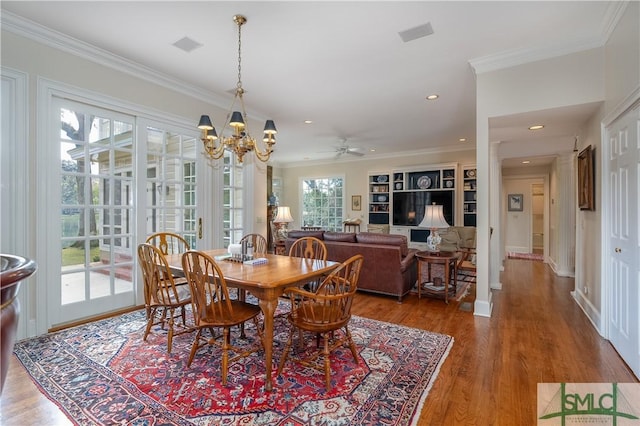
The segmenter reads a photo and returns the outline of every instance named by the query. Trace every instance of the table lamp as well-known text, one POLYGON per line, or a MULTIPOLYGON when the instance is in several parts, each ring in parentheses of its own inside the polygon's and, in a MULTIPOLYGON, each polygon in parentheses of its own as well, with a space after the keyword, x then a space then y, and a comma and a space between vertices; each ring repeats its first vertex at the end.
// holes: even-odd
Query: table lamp
POLYGON ((282 240, 286 239, 288 234, 287 224, 294 221, 291 215, 290 208, 287 206, 279 206, 277 209, 277 213, 275 218, 273 220, 277 227, 276 232, 277 239, 282 240))
POLYGON ((439 251, 439 245, 441 241, 441 238, 437 230, 440 228, 448 228, 449 226, 443 215, 443 206, 434 204, 425 206, 424 218, 418 226, 424 228, 429 228, 430 232, 426 242, 428 251, 437 252, 439 251))

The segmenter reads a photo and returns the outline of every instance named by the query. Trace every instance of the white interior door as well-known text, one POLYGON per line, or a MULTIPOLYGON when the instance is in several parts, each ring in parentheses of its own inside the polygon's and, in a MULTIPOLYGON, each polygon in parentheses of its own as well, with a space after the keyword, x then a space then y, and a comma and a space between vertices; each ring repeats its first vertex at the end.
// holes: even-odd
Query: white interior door
POLYGON ((609 227, 610 237, 609 245, 610 249, 609 269, 611 285, 609 303, 609 339, 621 356, 634 372, 640 378, 640 347, 639 280, 640 270, 638 226, 640 219, 638 195, 639 191, 640 145, 639 129, 640 123, 640 107, 636 107, 608 127, 606 132, 609 144, 609 182, 610 194, 609 205, 611 216, 609 227))

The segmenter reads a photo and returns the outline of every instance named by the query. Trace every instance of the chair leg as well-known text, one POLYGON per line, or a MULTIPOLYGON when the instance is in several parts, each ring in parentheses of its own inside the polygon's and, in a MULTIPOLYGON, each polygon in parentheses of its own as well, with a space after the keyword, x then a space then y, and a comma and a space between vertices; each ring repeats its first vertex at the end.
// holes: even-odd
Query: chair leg
MULTIPOLYGON (((246 291, 243 289, 238 289, 238 291, 237 296, 239 301, 244 302, 246 301, 246 291)), ((246 339, 245 328, 245 324, 244 322, 240 324, 240 338, 245 339, 246 339)))
POLYGON ((171 353, 172 347, 172 342, 174 331, 174 325, 173 312, 172 312, 169 318, 168 323, 168 353, 171 353))
POLYGON ((347 326, 344 327, 346 328, 344 328, 348 343, 355 362, 358 363, 358 358, 357 349, 354 342, 353 342, 351 334, 347 326))
POLYGON ((143 338, 143 341, 146 341, 152 327, 154 318, 155 318, 156 310, 155 308, 150 308, 150 313, 147 318, 147 324, 143 338))
POLYGON ((293 336, 294 330, 292 329, 289 334, 289 337, 282 355, 276 375, 279 376, 281 373, 288 357, 289 352, 292 346, 293 340, 293 336))
POLYGON ((328 393, 331 389, 331 379, 330 375, 331 371, 330 364, 329 340, 329 336, 325 335, 324 338, 324 358, 325 380, 326 390, 328 393))
POLYGON ((188 361, 187 367, 191 367, 190 366, 193 360, 197 350, 200 347, 199 342, 201 334, 202 329, 198 329, 191 349, 190 354, 188 361))
POLYGON ((222 377, 222 382, 223 386, 227 384, 228 362, 229 357, 228 353, 229 349, 229 328, 225 327, 223 331, 223 336, 222 359, 222 367, 221 371, 222 377))

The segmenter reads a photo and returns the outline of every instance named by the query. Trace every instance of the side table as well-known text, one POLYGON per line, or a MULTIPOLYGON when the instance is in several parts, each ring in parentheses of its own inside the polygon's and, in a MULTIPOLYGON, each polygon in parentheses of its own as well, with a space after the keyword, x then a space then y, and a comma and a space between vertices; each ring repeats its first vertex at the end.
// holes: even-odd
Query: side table
POLYGON ((428 251, 420 251, 415 254, 418 264, 418 297, 421 298, 421 294, 423 289, 427 295, 436 296, 444 295, 444 300, 448 305, 449 285, 451 277, 451 271, 453 271, 453 282, 452 287, 454 296, 456 291, 457 279, 457 266, 458 256, 455 252, 445 251, 434 252, 428 251), (427 282, 432 282, 431 277, 431 264, 442 264, 444 267, 444 276, 443 291, 426 288, 422 289, 423 285, 421 281, 423 264, 427 265, 427 282))

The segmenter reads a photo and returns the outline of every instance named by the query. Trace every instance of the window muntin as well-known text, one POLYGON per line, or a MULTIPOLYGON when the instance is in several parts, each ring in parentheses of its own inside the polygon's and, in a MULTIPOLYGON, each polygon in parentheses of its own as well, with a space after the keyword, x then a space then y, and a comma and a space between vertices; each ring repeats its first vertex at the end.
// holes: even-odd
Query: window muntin
POLYGON ((344 197, 344 179, 341 177, 328 177, 324 178, 311 178, 303 179, 302 186, 302 197, 303 201, 302 218, 302 226, 319 226, 326 230, 333 231, 338 231, 342 230, 344 197))

